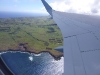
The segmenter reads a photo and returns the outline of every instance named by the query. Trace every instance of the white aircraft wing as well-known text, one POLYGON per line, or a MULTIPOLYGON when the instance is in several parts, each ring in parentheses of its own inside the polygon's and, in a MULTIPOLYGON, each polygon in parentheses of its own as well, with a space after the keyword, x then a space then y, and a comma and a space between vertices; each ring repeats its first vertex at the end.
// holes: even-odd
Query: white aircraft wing
POLYGON ((56 11, 51 8, 46 2, 47 1, 43 0, 42 1, 44 5, 47 10, 59 27, 62 33, 64 41, 63 40, 64 46, 63 44, 64 60, 64 74, 62 75, 100 75, 100 16, 84 15, 80 14, 68 13, 56 11))

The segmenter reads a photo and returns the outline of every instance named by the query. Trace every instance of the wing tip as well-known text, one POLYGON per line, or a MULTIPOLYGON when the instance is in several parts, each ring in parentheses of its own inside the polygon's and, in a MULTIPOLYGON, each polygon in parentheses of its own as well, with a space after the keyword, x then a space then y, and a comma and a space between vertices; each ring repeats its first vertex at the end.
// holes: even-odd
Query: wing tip
POLYGON ((52 8, 51 7, 45 0, 41 0, 46 9, 48 13, 52 16, 52 8))

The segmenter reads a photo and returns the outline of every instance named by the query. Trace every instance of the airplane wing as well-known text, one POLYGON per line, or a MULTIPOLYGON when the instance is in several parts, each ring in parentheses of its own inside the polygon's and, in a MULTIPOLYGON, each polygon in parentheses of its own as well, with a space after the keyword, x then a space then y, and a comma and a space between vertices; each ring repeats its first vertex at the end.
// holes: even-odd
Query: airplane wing
POLYGON ((50 14, 59 27, 61 31, 63 36, 63 37, 64 42, 63 40, 64 47, 63 45, 64 59, 64 74, 62 75, 100 75, 100 16, 84 15, 81 14, 67 13, 53 10, 46 2, 45 0, 42 0, 42 2, 44 5, 46 9, 50 14), (47 8, 50 7, 49 9, 47 8))

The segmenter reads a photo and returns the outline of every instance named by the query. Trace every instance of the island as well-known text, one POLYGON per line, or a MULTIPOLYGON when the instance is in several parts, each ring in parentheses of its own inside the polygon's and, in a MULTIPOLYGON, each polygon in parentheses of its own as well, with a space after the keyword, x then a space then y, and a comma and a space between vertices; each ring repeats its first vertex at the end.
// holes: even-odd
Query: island
POLYGON ((31 53, 35 53, 37 54, 43 52, 49 52, 56 60, 59 57, 63 56, 63 53, 59 52, 53 49, 56 47, 64 45, 63 44, 63 40, 61 32, 59 28, 55 22, 54 23, 53 19, 48 16, 42 16, 40 17, 28 17, 12 18, 0 18, 0 52, 7 51, 20 51, 18 50, 31 53))

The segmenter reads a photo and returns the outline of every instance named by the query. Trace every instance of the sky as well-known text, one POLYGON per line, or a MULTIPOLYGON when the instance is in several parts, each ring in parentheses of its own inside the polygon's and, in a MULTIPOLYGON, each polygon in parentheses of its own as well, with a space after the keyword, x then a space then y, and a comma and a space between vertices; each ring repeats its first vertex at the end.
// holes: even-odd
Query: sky
MULTIPOLYGON (((87 14, 100 15, 100 0, 46 0, 51 6, 54 10, 66 12, 73 13, 87 14)), ((38 13, 42 13, 47 14, 47 13, 41 1, 42 0, 0 0, 0 11, 4 11, 9 12, 7 11, 12 12, 23 12, 38 13)))

